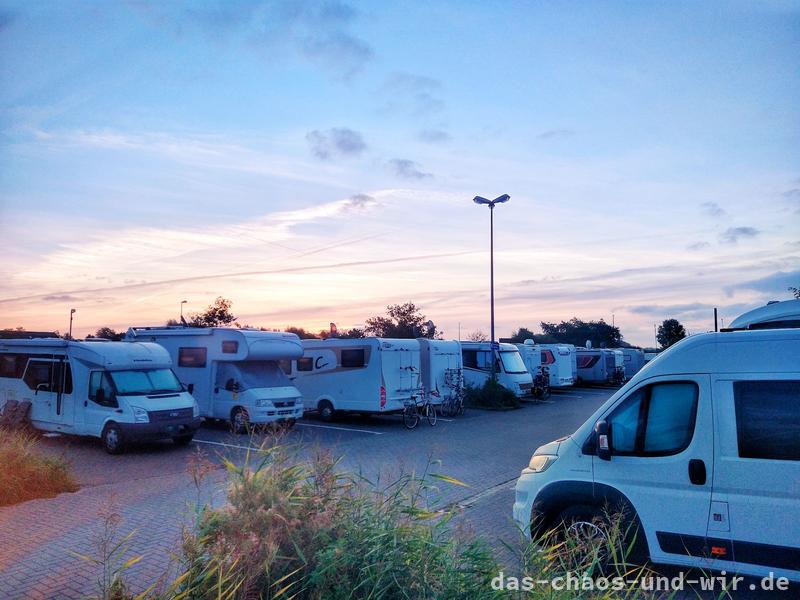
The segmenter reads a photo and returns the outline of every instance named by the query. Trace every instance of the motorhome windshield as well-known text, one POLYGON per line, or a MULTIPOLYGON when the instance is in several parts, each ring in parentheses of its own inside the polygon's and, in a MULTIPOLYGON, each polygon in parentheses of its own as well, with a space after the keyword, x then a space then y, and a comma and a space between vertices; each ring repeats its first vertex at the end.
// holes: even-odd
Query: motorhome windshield
POLYGON ((289 380, 276 361, 239 361, 237 362, 223 362, 219 364, 217 374, 217 385, 231 391, 235 388, 239 391, 256 388, 282 387, 291 385, 289 380))
POLYGON ((499 353, 501 359, 504 371, 510 374, 518 374, 527 373, 528 371, 518 351, 502 351, 499 353))
POLYGON ((123 370, 110 372, 111 377, 118 394, 122 396, 131 395, 144 395, 160 393, 173 393, 182 391, 182 387, 179 381, 171 369, 148 369, 144 370, 123 370))

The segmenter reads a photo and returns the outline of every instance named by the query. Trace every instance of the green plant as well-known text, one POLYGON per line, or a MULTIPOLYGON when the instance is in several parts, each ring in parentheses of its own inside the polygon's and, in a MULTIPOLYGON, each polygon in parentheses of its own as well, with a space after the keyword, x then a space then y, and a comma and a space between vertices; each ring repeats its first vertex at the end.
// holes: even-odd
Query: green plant
POLYGON ((506 410, 519 408, 520 404, 519 399, 515 393, 502 385, 494 379, 490 378, 481 387, 465 386, 465 403, 466 407, 479 408, 493 410, 506 410))

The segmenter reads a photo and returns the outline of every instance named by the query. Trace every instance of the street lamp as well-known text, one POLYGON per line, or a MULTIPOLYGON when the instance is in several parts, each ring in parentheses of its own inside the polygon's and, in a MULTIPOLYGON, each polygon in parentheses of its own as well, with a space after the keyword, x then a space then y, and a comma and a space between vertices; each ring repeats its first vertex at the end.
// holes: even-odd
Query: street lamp
POLYGON ((76 312, 76 309, 72 308, 71 310, 70 308, 70 319, 68 339, 72 340, 73 317, 73 316, 76 312))
POLYGON ((183 310, 183 305, 187 303, 187 300, 182 300, 180 303, 180 319, 181 323, 184 323, 183 310))
POLYGON ((495 339, 494 297, 494 279, 493 256, 493 210, 496 204, 504 203, 511 199, 508 194, 504 194, 492 200, 489 200, 480 196, 476 196, 473 200, 474 203, 481 205, 487 205, 490 210, 490 331, 492 355, 492 378, 496 378, 496 362, 497 356, 496 351, 500 348, 495 339))

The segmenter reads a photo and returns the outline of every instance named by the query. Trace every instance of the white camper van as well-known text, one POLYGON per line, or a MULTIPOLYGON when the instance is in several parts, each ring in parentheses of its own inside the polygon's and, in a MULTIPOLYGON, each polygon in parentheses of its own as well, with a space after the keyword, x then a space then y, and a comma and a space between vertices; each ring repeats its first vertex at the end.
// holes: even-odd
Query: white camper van
POLYGON ((566 387, 574 385, 577 380, 576 351, 574 346, 570 344, 541 344, 537 346, 541 349, 542 364, 548 368, 550 379, 550 387, 555 388, 566 387))
POLYGON ((365 414, 378 414, 402 411, 407 403, 418 401, 423 395, 420 373, 420 343, 413 339, 387 339, 370 337, 357 339, 302 340, 303 353, 301 358, 283 362, 282 367, 299 390, 308 409, 317 409, 321 418, 326 421, 332 420, 338 412, 355 412, 365 414))
POLYGON ((544 365, 542 360, 543 354, 539 346, 535 345, 533 339, 526 339, 523 344, 514 344, 517 348, 524 363, 533 378, 532 395, 537 398, 545 398, 550 396, 550 376, 549 367, 544 365))
POLYGON ((39 430, 96 437, 100 437, 107 452, 114 454, 122 453, 127 442, 171 438, 180 445, 189 443, 200 424, 198 406, 191 395, 184 389, 171 369, 171 359, 164 349, 154 344, 95 341, 79 342, 60 339, 0 340, 0 409, 9 401, 31 402, 30 417, 32 425, 39 430))
POLYGON ((615 365, 615 359, 613 353, 599 348, 576 348, 576 355, 578 378, 578 382, 585 384, 606 384, 612 381, 615 365))
POLYGON ((235 432, 244 433, 250 424, 259 425, 279 422, 291 425, 304 414, 299 391, 291 383, 280 369, 277 361, 302 356, 302 347, 296 334, 263 331, 251 329, 176 327, 131 327, 126 334, 125 340, 154 342, 164 347, 172 358, 179 378, 195 397, 200 407, 200 414, 207 418, 230 420, 235 432))
POLYGON ((513 516, 523 530, 535 535, 562 522, 591 528, 604 519, 605 506, 623 510, 640 531, 634 551, 637 559, 759 576, 776 575, 800 580, 800 403, 800 329, 785 329, 699 334, 683 340, 661 353, 597 410, 574 434, 538 448, 517 482, 513 516))
POLYGON ((444 403, 449 404, 463 395, 463 373, 461 347, 459 341, 449 340, 440 340, 424 338, 419 338, 421 382, 425 397, 431 404, 440 405, 444 403))
POLYGON ((645 364, 645 355, 642 350, 635 348, 621 348, 620 350, 623 354, 625 378, 627 380, 631 379, 645 364))
MULTIPOLYGON (((499 383, 520 397, 531 397, 533 378, 524 363, 516 346, 509 343, 499 343, 497 353, 498 357, 495 367, 496 376, 499 383)), ((492 370, 492 347, 490 342, 461 342, 465 384, 475 387, 482 387, 491 376, 492 370)))

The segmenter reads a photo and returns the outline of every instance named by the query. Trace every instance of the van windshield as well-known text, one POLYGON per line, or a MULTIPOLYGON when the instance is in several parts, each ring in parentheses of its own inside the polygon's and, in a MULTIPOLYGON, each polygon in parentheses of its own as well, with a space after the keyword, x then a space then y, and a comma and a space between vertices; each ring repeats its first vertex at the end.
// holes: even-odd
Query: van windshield
POLYGON ((256 388, 264 388, 288 386, 291 384, 288 378, 276 361, 239 361, 237 362, 221 362, 218 367, 216 381, 217 386, 232 392, 235 386, 238 391, 256 388))
POLYGON ((499 352, 503 367, 503 369, 506 373, 513 374, 518 374, 527 373, 528 371, 518 351, 502 351, 499 352))
POLYGON ((182 391, 182 386, 171 369, 146 369, 144 370, 131 370, 111 371, 110 375, 119 395, 144 395, 160 393, 173 393, 182 391))

